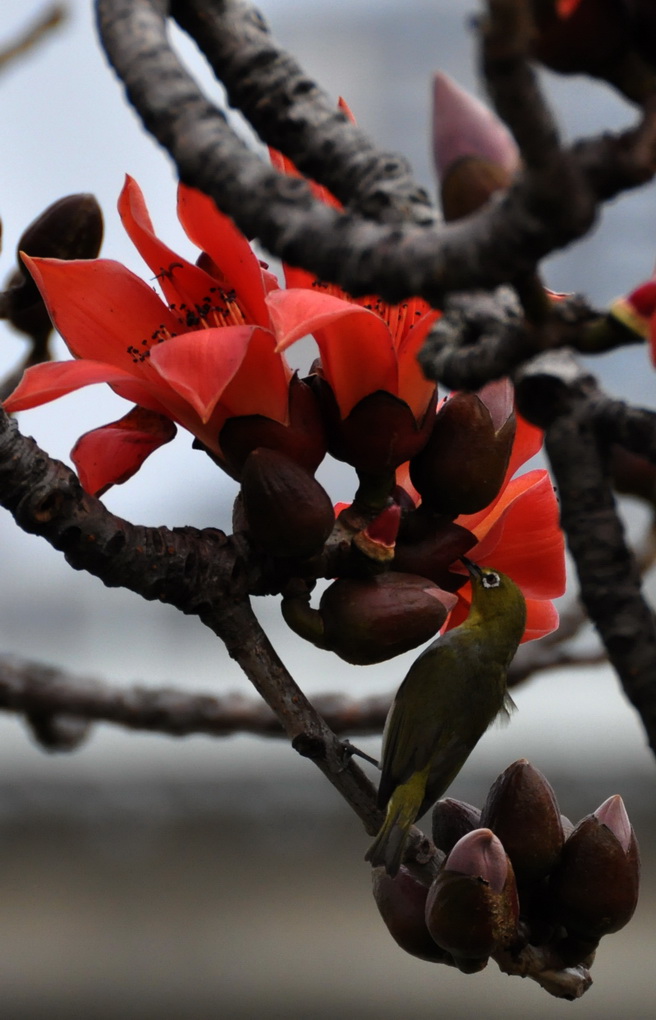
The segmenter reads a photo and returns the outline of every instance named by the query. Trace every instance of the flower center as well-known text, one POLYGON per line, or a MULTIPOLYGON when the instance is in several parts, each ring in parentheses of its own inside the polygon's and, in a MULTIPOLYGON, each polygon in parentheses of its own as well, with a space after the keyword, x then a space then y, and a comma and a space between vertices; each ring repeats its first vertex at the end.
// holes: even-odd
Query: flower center
POLYGON ((397 344, 402 340, 414 323, 428 311, 428 307, 422 299, 414 298, 396 305, 390 305, 375 295, 357 299, 351 298, 338 286, 316 279, 312 283, 312 287, 360 306, 375 313, 387 324, 394 339, 397 344))
MULTIPOLYGON (((246 318, 237 298, 235 291, 226 291, 219 286, 210 288, 209 294, 203 298, 201 302, 193 304, 182 303, 168 305, 169 309, 178 320, 185 331, 198 330, 245 324, 246 318)), ((135 364, 142 363, 148 359, 152 347, 178 335, 177 331, 172 333, 166 325, 160 324, 149 337, 142 340, 139 346, 129 345, 126 350, 135 364)))

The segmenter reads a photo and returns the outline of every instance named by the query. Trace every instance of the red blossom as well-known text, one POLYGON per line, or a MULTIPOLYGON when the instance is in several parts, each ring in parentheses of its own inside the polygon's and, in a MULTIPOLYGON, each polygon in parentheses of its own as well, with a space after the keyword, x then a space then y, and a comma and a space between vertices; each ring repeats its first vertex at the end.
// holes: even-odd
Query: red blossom
MULTIPOLYGON (((283 356, 276 351, 276 339, 268 313, 267 296, 277 285, 274 277, 262 267, 247 241, 204 194, 180 185, 178 215, 190 239, 203 248, 197 265, 174 253, 156 236, 141 191, 129 176, 119 198, 119 210, 124 228, 159 282, 164 300, 149 285, 119 263, 105 259, 69 261, 23 258, 42 294, 54 323, 76 360, 42 364, 28 369, 4 407, 13 412, 35 407, 84 386, 106 381, 119 395, 137 404, 137 414, 87 434, 76 445, 74 459, 84 484, 97 493, 132 476, 153 449, 172 438, 172 422, 187 428, 231 473, 239 473, 240 463, 226 464, 219 434, 228 419, 258 416, 278 426, 274 446, 290 422, 290 401, 300 386, 283 356)), ((295 437, 295 447, 306 445, 298 457, 314 470, 324 454, 319 418, 308 424, 308 400, 295 397, 294 404, 303 404, 303 438, 295 437)))
MULTIPOLYGON (((371 441, 379 427, 391 435, 380 443, 394 468, 423 445, 422 425, 435 400, 436 386, 422 373, 417 356, 431 327, 441 313, 419 298, 411 298, 397 305, 389 305, 376 296, 353 298, 338 286, 321 281, 305 270, 285 265, 286 289, 271 293, 267 301, 278 340, 278 350, 283 351, 310 332, 315 337, 320 353, 320 362, 314 373, 329 386, 332 395, 324 409, 328 417, 333 417, 330 452, 360 469, 375 470, 389 465, 382 463, 383 456, 371 441), (360 402, 381 394, 381 399, 360 407, 360 402), (364 431, 371 433, 368 441, 361 441, 364 431), (390 397, 401 405, 392 409, 390 397), (356 410, 349 429, 348 418, 356 410)), ((300 175, 295 166, 279 152, 270 149, 273 164, 281 171, 293 176, 300 175)), ((309 180, 315 198, 336 208, 341 205, 327 189, 309 180)), ((344 101, 340 99, 340 108, 350 120, 354 119, 344 101)))

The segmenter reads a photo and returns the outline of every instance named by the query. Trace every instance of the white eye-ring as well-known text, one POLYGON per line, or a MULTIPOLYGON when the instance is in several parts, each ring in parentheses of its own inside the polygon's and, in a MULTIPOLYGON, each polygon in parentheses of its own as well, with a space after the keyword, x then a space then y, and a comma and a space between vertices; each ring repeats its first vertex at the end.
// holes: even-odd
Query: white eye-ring
POLYGON ((483 575, 481 583, 484 588, 490 589, 499 587, 501 582, 500 575, 494 571, 483 575))

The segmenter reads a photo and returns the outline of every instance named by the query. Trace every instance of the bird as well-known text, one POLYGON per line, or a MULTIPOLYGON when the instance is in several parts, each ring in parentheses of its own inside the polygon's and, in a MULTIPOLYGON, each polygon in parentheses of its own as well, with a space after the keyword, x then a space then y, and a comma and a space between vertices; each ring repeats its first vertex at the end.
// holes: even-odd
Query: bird
POLYGON ((490 567, 479 566, 465 557, 461 558, 470 575, 473 601, 465 622, 438 637, 413 663, 397 692, 389 712, 383 734, 378 806, 387 811, 382 827, 365 856, 373 867, 384 866, 390 877, 398 874, 411 826, 447 790, 484 732, 501 712, 507 714, 514 706, 507 690, 507 670, 525 631, 526 605, 521 589, 507 576, 490 567))

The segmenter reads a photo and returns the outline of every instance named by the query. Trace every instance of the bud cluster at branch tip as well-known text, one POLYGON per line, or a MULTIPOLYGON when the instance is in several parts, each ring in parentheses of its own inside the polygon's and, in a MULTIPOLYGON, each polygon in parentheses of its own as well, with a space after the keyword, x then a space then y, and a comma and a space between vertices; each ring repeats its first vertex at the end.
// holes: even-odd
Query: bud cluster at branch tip
POLYGON ((389 933, 404 950, 422 959, 451 964, 468 974, 484 968, 491 956, 508 972, 521 973, 522 953, 542 951, 552 969, 577 967, 590 968, 599 939, 621 929, 633 916, 638 896, 640 867, 637 843, 621 797, 614 795, 574 826, 561 816, 553 789, 542 774, 523 758, 507 768, 493 784, 482 810, 450 798, 439 801, 433 811, 433 838, 438 851, 438 873, 429 887, 414 876, 410 865, 404 864, 393 879, 378 867, 373 872, 373 894, 389 933))

